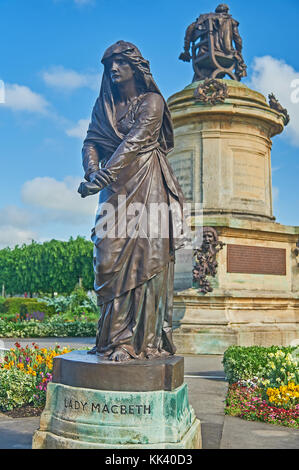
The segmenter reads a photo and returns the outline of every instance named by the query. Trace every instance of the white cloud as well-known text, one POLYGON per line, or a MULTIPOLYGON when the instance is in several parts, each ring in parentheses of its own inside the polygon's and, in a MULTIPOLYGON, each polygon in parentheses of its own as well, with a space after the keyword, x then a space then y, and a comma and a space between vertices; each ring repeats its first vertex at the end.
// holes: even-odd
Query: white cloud
POLYGON ((282 60, 277 59, 270 56, 256 57, 253 64, 253 74, 249 84, 250 87, 256 89, 268 97, 268 94, 273 92, 282 105, 288 110, 291 120, 285 131, 285 134, 290 140, 293 145, 299 146, 299 102, 294 101, 294 97, 299 95, 295 87, 298 82, 297 89, 299 88, 299 72, 282 60))
POLYGON ((49 103, 40 95, 34 92, 28 87, 16 84, 5 84, 5 102, 2 104, 14 111, 25 111, 38 113, 45 114, 48 112, 49 103))
POLYGON ((0 233, 0 249, 2 248, 9 247, 13 248, 17 245, 19 245, 31 243, 32 240, 36 240, 37 236, 37 233, 31 230, 26 230, 15 227, 11 225, 2 225, 0 233))
POLYGON ((62 66, 56 66, 51 68, 47 71, 42 72, 42 76, 45 83, 49 86, 60 89, 66 91, 73 91, 80 88, 89 88, 93 90, 98 90, 100 85, 99 78, 99 74, 93 73, 79 73, 76 71, 71 69, 67 69, 62 66))
POLYGON ((81 198, 77 190, 82 179, 74 177, 66 177, 63 181, 59 181, 53 178, 45 177, 39 177, 29 181, 28 180, 23 186, 21 191, 23 203, 42 209, 43 219, 49 221, 62 221, 66 223, 77 225, 89 220, 91 216, 95 214, 97 202, 97 198, 92 197, 84 199, 81 198))
POLYGON ((81 198, 77 191, 81 178, 69 176, 62 181, 47 177, 39 177, 25 183, 22 188, 21 193, 23 208, 14 205, 10 205, 0 208, 0 249, 8 246, 13 247, 17 244, 19 245, 31 243, 32 240, 40 242, 54 238, 67 240, 71 235, 75 237, 79 234, 89 236, 90 230, 96 213, 98 197, 81 198))
POLYGON ((20 208, 14 205, 8 205, 0 209, 0 232, 3 232, 2 227, 11 226, 17 228, 22 228, 31 227, 32 223, 34 223, 34 219, 32 213, 22 208, 20 208))
POLYGON ((74 127, 67 130, 66 129, 66 134, 71 137, 80 138, 78 139, 83 139, 87 136, 86 135, 90 120, 88 119, 80 119, 74 127))
POLYGON ((31 229, 34 219, 31 213, 25 210, 14 205, 9 205, 0 209, 0 248, 7 247, 5 246, 13 247, 18 244, 29 243, 36 237, 36 232, 31 229))

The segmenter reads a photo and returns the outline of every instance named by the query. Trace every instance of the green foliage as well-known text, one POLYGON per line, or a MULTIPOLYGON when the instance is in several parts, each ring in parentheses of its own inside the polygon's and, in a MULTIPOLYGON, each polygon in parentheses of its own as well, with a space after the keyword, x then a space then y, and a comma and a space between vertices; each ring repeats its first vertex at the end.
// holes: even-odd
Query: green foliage
POLYGON ((33 320, 16 323, 4 320, 0 320, 0 337, 7 338, 27 338, 50 337, 92 337, 96 335, 96 321, 82 321, 78 320, 67 322, 63 319, 56 315, 48 320, 41 322, 33 320))
POLYGON ((47 303, 36 299, 25 298, 21 297, 13 297, 11 298, 7 298, 4 302, 0 304, 0 314, 9 314, 14 316, 21 313, 21 309, 25 313, 32 313, 36 311, 41 311, 45 313, 50 315, 55 313, 55 309, 52 307, 47 305, 47 303))
POLYGON ((299 349, 295 349, 291 352, 287 352, 286 350, 279 349, 276 353, 272 353, 272 352, 268 354, 268 362, 266 367, 265 372, 263 384, 266 388, 272 388, 279 387, 285 385, 287 386, 289 382, 293 382, 295 385, 299 385, 298 353, 299 349))
POLYGON ((33 403, 34 400, 33 393, 35 389, 35 379, 30 375, 25 374, 17 369, 12 369, 8 370, 0 368, 0 408, 3 411, 9 411, 16 408, 29 404, 33 403))
POLYGON ((98 316, 99 312, 99 309, 96 302, 96 296, 89 296, 82 287, 77 286, 71 294, 70 296, 60 296, 52 298, 46 297, 40 300, 46 303, 48 307, 50 307, 55 310, 56 313, 65 313, 70 315, 70 319, 75 316, 82 315, 83 313, 88 314, 93 314, 98 316))
POLYGON ((240 380, 249 380, 255 377, 260 379, 266 377, 270 361, 269 354, 275 354, 281 349, 285 354, 292 353, 296 348, 289 347, 281 348, 277 346, 273 346, 268 348, 257 346, 247 347, 231 346, 224 354, 223 363, 226 376, 230 384, 236 383, 240 380))
POLYGON ((30 245, 17 246, 13 249, 7 248, 0 250, 0 286, 5 285, 6 293, 10 295, 21 294, 27 292, 31 295, 35 293, 54 294, 54 292, 61 294, 70 294, 74 289, 80 278, 82 279, 82 284, 85 289, 93 289, 93 244, 82 237, 78 237, 75 240, 71 238, 68 242, 53 240, 40 244, 33 241, 30 245))

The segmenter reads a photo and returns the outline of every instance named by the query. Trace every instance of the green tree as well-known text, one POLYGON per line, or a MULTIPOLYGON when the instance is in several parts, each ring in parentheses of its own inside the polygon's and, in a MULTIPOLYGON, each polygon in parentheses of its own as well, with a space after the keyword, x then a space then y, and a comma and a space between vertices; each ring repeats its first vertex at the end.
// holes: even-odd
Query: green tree
POLYGON ((55 294, 54 292, 61 294, 68 294, 72 292, 81 278, 84 289, 93 289, 93 244, 82 237, 78 237, 75 239, 71 238, 68 242, 63 241, 53 240, 42 244, 32 241, 30 245, 17 246, 13 249, 6 248, 0 251, 0 285, 4 284, 7 293, 11 295, 27 292, 32 296, 33 293, 55 294))

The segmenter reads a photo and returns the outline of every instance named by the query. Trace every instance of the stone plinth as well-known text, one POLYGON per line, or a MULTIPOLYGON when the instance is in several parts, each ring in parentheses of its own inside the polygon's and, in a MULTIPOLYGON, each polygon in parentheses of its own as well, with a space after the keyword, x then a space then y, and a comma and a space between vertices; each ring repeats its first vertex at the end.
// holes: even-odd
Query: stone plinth
POLYGON ((225 100, 214 105, 204 104, 196 99, 194 93, 200 82, 196 82, 170 97, 168 102, 174 124, 175 142, 174 150, 169 154, 169 160, 188 200, 193 206, 193 219, 191 224, 195 234, 203 225, 215 228, 225 246, 217 255, 218 268, 216 278, 208 277, 213 290, 205 295, 194 288, 190 274, 193 268, 192 252, 186 250, 177 256, 175 271, 174 322, 174 339, 180 353, 201 354, 222 354, 229 345, 286 345, 299 343, 299 267, 294 252, 299 236, 299 227, 287 227, 274 222, 272 203, 271 160, 272 137, 281 133, 284 128, 284 116, 270 107, 263 95, 234 80, 219 80, 227 86, 228 95, 225 100))
MULTIPOLYGON (((299 344, 299 267, 297 263, 295 252, 296 243, 299 238, 299 227, 289 227, 274 223, 266 223, 250 220, 243 220, 224 217, 204 217, 204 224, 216 228, 221 241, 226 244, 217 256, 218 267, 216 277, 208 278, 212 285, 214 291, 204 295, 194 288, 176 290, 174 297, 174 340, 179 352, 183 354, 221 354, 231 345, 250 346, 254 345, 269 346, 274 345, 283 346, 299 344), (263 258, 254 263, 252 259, 241 258, 235 264, 237 272, 230 272, 230 247, 242 248, 246 255, 248 247, 258 249, 257 254, 263 258), (271 274, 265 274, 268 270, 271 274)), ((196 217, 192 223, 197 224, 196 217)))
POLYGON ((166 359, 158 359, 154 361, 130 361, 125 364, 103 360, 100 356, 86 354, 86 351, 74 351, 56 358, 54 362, 53 375, 53 382, 76 387, 87 388, 99 390, 140 392, 162 390, 171 391, 181 386, 184 381, 184 361, 183 357, 173 356, 166 359))
POLYGON ((70 448, 127 449, 159 448, 164 449, 201 449, 201 436, 200 425, 188 400, 187 385, 183 383, 183 358, 175 357, 163 360, 147 361, 146 366, 139 361, 117 364, 101 360, 96 356, 91 356, 82 351, 76 351, 54 359, 54 382, 48 385, 46 408, 41 416, 40 427, 33 437, 33 448, 58 449, 70 448), (145 374, 147 372, 146 384, 142 385, 145 374), (144 391, 138 391, 139 383, 144 391), (69 385, 73 382, 77 386, 69 385))
POLYGON ((228 96, 224 102, 211 106, 197 101, 193 94, 199 82, 194 83, 169 98, 168 102, 174 126, 175 144, 174 150, 169 154, 169 160, 180 182, 186 198, 190 202, 202 204, 204 215, 221 215, 225 214, 265 221, 273 220, 271 176, 271 138, 284 130, 283 116, 269 107, 264 96, 241 83, 230 80, 220 80, 228 86, 228 96))

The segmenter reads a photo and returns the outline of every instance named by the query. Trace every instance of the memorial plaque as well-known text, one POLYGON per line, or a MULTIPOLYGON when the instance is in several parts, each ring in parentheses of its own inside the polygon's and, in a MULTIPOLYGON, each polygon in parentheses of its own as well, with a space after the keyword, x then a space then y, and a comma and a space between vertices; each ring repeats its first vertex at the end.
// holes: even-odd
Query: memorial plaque
POLYGON ((227 245, 227 273, 252 274, 275 275, 286 276, 286 250, 284 249, 251 246, 233 245, 227 245))
POLYGON ((183 151, 179 153, 172 153, 169 158, 169 162, 180 184, 186 200, 192 201, 193 199, 193 155, 192 151, 183 151))

